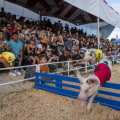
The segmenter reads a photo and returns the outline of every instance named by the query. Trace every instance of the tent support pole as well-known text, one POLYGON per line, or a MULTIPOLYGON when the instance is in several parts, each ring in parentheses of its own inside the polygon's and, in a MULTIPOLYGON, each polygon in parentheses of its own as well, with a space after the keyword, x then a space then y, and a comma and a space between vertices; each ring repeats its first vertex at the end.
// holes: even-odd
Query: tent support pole
POLYGON ((40 20, 40 27, 42 22, 42 17, 41 10, 39 10, 39 14, 40 20))
POLYGON ((99 17, 97 17, 97 31, 98 37, 97 35, 98 43, 98 48, 99 50, 100 42, 100 35, 99 22, 99 17))
POLYGON ((24 13, 24 8, 23 6, 22 17, 24 13))
POLYGON ((5 11, 5 0, 4 1, 4 4, 3 7, 5 11))

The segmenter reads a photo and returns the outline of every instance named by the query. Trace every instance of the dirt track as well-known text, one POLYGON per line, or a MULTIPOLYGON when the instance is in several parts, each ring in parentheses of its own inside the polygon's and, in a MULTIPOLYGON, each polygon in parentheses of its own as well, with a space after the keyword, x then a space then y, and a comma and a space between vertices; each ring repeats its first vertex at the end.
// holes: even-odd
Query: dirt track
MULTIPOLYGON (((30 87, 33 87, 33 83, 26 82, 26 86, 27 86, 32 89, 24 90, 25 85, 22 83, 20 83, 18 84, 19 90, 21 89, 23 91, 19 92, 15 92, 8 94, 7 94, 3 97, 1 97, 0 102, 0 120, 120 120, 120 112, 118 111, 113 110, 110 108, 102 106, 98 104, 93 104, 92 109, 90 112, 87 112, 85 108, 81 108, 79 100, 75 100, 67 97, 65 97, 51 93, 45 91, 39 90, 30 87)), ((112 77, 110 82, 120 83, 120 65, 114 65, 114 70, 112 73, 112 77)), ((16 85, 19 83, 16 84, 13 85, 15 86, 5 87, 4 86, 4 90, 6 87, 6 91, 10 89, 11 89, 12 92, 14 87, 15 88, 17 89, 16 85)), ((1 85, 0 88, 1 89, 1 85)))

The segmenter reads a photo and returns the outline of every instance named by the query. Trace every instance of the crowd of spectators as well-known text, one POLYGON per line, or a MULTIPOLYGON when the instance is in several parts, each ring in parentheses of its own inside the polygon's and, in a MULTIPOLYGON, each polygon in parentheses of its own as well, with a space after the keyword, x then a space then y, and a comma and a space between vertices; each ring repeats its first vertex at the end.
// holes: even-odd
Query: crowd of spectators
MULTIPOLYGON (((68 24, 67 26, 67 24, 63 27, 61 22, 60 21, 53 23, 52 25, 50 20, 48 19, 44 19, 43 21, 39 22, 26 20, 26 22, 24 17, 20 17, 19 19, 16 19, 16 15, 12 15, 11 13, 6 13, 3 8, 1 8, 0 17, 0 54, 2 54, 2 52, 9 51, 14 53, 16 58, 16 59, 12 66, 24 65, 41 64, 48 62, 55 62, 64 61, 79 60, 83 58, 83 54, 80 51, 81 48, 85 47, 88 49, 96 49, 98 48, 98 44, 96 36, 92 35, 86 35, 88 34, 82 30, 84 29, 79 29, 79 30, 75 27, 70 29, 68 24)), ((114 44, 108 40, 104 41, 106 40, 101 39, 100 42, 100 47, 107 56, 111 56, 119 54, 120 56, 120 45, 116 44, 114 44)), ((56 64, 51 65, 42 67, 41 71, 44 72, 51 72, 56 71, 56 68, 65 69, 67 68, 66 64, 63 63, 56 66, 56 64)), ((75 62, 70 64, 71 68, 84 65, 84 61, 82 62, 75 62)), ((16 70, 16 71, 11 70, 9 74, 10 75, 14 76, 19 75, 21 75, 20 71, 16 70)), ((10 65, 4 59, 0 58, 0 63, 1 63, 6 67, 10 67, 10 65)))

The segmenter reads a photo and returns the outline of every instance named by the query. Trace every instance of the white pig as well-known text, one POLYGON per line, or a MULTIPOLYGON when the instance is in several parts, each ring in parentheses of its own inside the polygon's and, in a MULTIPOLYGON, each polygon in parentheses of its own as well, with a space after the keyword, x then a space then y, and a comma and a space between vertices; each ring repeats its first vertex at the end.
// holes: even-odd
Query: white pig
MULTIPOLYGON (((95 54, 93 53, 95 53, 97 49, 91 49, 81 48, 80 51, 81 55, 82 53, 84 57, 83 56, 83 60, 88 61, 92 61, 90 60, 96 61, 95 54)), ((103 52, 103 59, 107 58, 105 54, 103 52)))
POLYGON ((103 85, 105 82, 106 81, 110 80, 112 68, 112 62, 110 60, 106 59, 102 59, 98 65, 96 67, 93 73, 94 74, 92 74, 86 78, 82 77, 79 72, 78 74, 77 72, 77 76, 80 81, 80 85, 81 83, 80 87, 80 89, 81 87, 80 92, 78 96, 78 100, 79 99, 82 101, 81 106, 83 107, 85 103, 85 102, 88 98, 89 96, 90 98, 88 104, 87 109, 90 110, 92 103, 92 102, 98 91, 101 85, 103 85))

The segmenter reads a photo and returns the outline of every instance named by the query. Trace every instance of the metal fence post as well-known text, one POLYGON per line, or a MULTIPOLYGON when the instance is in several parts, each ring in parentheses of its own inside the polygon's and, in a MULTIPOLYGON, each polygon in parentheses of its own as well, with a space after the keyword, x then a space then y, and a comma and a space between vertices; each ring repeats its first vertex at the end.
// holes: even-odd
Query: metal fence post
POLYGON ((40 65, 38 65, 40 64, 36 65, 36 72, 39 72, 40 74, 40 65))
POLYGON ((69 76, 69 60, 68 62, 68 78, 69 76))
POLYGON ((113 56, 113 65, 114 63, 114 54, 113 56))
POLYGON ((85 73, 87 73, 87 60, 85 63, 85 73))

